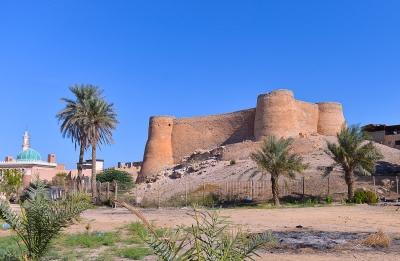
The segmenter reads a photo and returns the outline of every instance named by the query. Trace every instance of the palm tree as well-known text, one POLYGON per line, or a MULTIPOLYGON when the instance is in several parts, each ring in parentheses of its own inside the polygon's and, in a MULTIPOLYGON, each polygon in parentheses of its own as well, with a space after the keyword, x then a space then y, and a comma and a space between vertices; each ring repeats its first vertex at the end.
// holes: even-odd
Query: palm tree
POLYGON ((116 129, 116 124, 120 122, 116 118, 117 114, 113 103, 108 104, 104 98, 94 97, 86 101, 85 104, 88 114, 83 116, 82 120, 84 124, 84 131, 88 142, 92 148, 92 173, 91 177, 92 191, 92 195, 93 203, 97 204, 96 174, 96 152, 98 144, 114 144, 111 131, 116 129))
POLYGON ((293 138, 289 138, 287 139, 281 138, 277 141, 275 136, 270 135, 267 140, 263 139, 260 150, 258 150, 254 153, 251 154, 251 158, 264 170, 268 171, 271 175, 272 190, 274 202, 275 205, 279 205, 279 194, 278 181, 280 176, 288 178, 294 179, 297 172, 304 175, 304 171, 309 167, 309 164, 303 164, 303 160, 301 156, 295 153, 289 152, 289 147, 293 141, 293 138))
POLYGON ((345 180, 348 187, 348 201, 353 203, 354 197, 354 171, 357 171, 364 175, 371 175, 371 173, 375 172, 375 162, 383 158, 382 154, 378 150, 374 145, 372 141, 366 142, 370 139, 370 135, 368 132, 362 131, 359 125, 352 125, 348 127, 344 124, 343 124, 339 133, 337 133, 337 143, 333 143, 326 141, 328 150, 324 151, 335 161, 332 165, 325 169, 324 176, 328 176, 334 168, 334 167, 339 166, 343 169, 345 176, 345 180))
POLYGON ((85 131, 84 130, 84 124, 82 119, 87 114, 87 110, 86 106, 88 100, 94 97, 99 97, 102 95, 103 91, 96 86, 90 85, 80 85, 76 84, 75 86, 69 86, 70 91, 74 94, 75 100, 67 98, 61 98, 60 100, 66 103, 65 108, 59 111, 56 116, 58 122, 62 122, 60 129, 63 137, 67 137, 71 139, 75 144, 75 149, 78 144, 80 148, 78 164, 78 182, 80 186, 82 175, 82 168, 84 155, 84 151, 88 148, 88 143, 85 131))
POLYGON ((0 201, 0 218, 4 219, 17 234, 24 244, 27 252, 23 257, 18 257, 26 260, 40 260, 49 248, 50 242, 59 232, 61 228, 65 227, 71 219, 76 217, 90 206, 89 202, 82 197, 78 196, 68 196, 65 200, 52 201, 50 197, 50 193, 45 183, 36 177, 33 182, 31 187, 27 187, 28 199, 24 202, 20 202, 21 214, 17 214, 5 201, 0 201))

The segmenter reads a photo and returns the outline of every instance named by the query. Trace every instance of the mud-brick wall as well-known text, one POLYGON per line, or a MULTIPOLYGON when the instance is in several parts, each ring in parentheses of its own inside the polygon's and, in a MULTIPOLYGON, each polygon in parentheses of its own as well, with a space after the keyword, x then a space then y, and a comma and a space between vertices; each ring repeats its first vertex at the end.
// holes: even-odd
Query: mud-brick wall
POLYGON ((318 130, 317 131, 318 115, 318 105, 316 104, 296 100, 297 113, 299 133, 307 135, 313 134, 317 134, 318 130))
POLYGON ((230 113, 198 117, 173 119, 174 125, 172 135, 172 140, 173 162, 178 163, 184 156, 188 156, 198 149, 208 149, 219 146, 243 141, 254 138, 254 127, 255 109, 249 109, 230 113))
POLYGON ((346 122, 343 115, 342 104, 335 102, 321 102, 317 103, 319 111, 318 124, 317 126, 318 130, 318 134, 323 135, 335 135, 340 131, 342 124, 346 122))
POLYGON ((175 117, 169 116, 152 116, 149 121, 149 129, 148 138, 145 149, 143 160, 143 165, 141 169, 141 175, 138 175, 137 182, 143 182, 148 175, 156 173, 160 171, 164 168, 172 164, 173 164, 173 155, 171 143, 171 136, 173 128, 173 121, 175 117))

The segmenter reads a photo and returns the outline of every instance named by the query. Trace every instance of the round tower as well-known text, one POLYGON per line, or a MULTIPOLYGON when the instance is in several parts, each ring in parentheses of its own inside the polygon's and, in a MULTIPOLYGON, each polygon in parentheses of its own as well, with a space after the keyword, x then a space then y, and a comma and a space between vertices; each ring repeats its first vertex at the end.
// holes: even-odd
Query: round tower
POLYGON ((318 124, 317 128, 318 134, 323 135, 336 135, 340 130, 342 125, 345 121, 343 114, 342 105, 336 102, 322 102, 318 103, 317 102, 319 114, 318 119, 318 124))
POLYGON ((138 183, 146 181, 146 178, 160 171, 169 165, 173 164, 173 156, 171 139, 173 126, 173 122, 176 117, 170 116, 152 116, 149 121, 149 130, 148 137, 143 158, 143 165, 137 179, 138 183))
POLYGON ((268 137, 269 134, 274 135, 278 138, 283 137, 298 137, 299 133, 297 114, 297 109, 293 92, 289 90, 280 89, 264 94, 260 94, 257 99, 257 103, 254 127, 254 133, 256 140, 268 137))

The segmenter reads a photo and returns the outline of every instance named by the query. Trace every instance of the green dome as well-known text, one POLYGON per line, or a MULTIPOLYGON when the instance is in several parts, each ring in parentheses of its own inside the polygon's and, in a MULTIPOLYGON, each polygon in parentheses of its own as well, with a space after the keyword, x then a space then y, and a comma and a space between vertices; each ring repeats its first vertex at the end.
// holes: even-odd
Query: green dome
POLYGON ((20 152, 17 156, 17 161, 41 161, 41 157, 39 153, 36 151, 30 148, 29 148, 20 152))

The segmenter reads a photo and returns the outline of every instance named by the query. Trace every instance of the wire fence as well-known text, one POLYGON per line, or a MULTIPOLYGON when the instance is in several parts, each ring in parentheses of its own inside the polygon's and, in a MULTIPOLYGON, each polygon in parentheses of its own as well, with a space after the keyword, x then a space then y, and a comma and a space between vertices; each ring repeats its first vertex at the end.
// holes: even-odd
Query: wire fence
MULTIPOLYGON (((152 184, 150 188, 142 190, 113 182, 97 183, 96 187, 100 202, 107 205, 113 205, 113 199, 119 199, 131 204, 144 207, 179 207, 188 206, 195 204, 206 206, 212 206, 228 204, 257 204, 261 202, 265 202, 272 201, 273 196, 271 187, 271 180, 267 178, 263 180, 235 181, 230 181, 207 183, 195 183, 184 180, 181 181, 177 193, 175 187, 173 192, 170 187, 166 187, 152 184)), ((285 180, 280 178, 278 184, 279 196, 282 202, 292 203, 303 202, 308 199, 316 200, 320 202, 325 200, 326 196, 330 196, 336 201, 342 201, 347 195, 347 186, 342 175, 332 175, 325 178, 321 176, 315 177, 285 180)), ((389 195, 393 193, 399 194, 399 176, 356 176, 355 184, 355 188, 369 188, 376 193, 389 195)), ((53 194, 61 197, 70 191, 77 191, 79 186, 74 179, 63 187, 53 188, 51 189, 57 191, 53 194)), ((84 181, 81 185, 80 190, 90 195, 92 192, 91 184, 84 181)))

